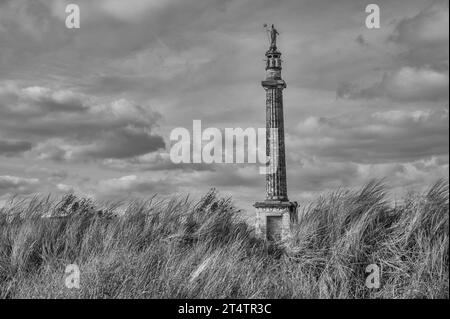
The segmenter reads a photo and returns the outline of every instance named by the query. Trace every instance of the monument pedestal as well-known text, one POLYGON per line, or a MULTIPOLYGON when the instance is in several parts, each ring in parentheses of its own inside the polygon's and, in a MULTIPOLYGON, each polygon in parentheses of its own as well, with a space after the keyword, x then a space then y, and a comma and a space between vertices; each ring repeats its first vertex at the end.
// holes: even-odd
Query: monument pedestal
POLYGON ((297 202, 283 201, 277 201, 265 200, 267 201, 257 202, 253 205, 256 209, 256 235, 262 239, 265 239, 271 241, 287 240, 291 235, 291 229, 298 221, 297 209, 298 205, 297 202))

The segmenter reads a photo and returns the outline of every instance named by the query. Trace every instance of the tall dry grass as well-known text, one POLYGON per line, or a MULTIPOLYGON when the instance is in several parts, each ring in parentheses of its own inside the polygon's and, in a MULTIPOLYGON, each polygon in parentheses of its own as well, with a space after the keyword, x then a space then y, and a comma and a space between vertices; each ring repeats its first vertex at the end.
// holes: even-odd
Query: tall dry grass
POLYGON ((449 217, 448 182, 439 181, 425 194, 408 195, 401 203, 393 205, 387 201, 386 187, 381 182, 372 182, 359 191, 339 191, 322 197, 312 204, 301 209, 299 222, 292 239, 284 246, 268 243, 255 238, 252 229, 238 217, 240 213, 232 204, 230 199, 221 198, 213 190, 195 203, 185 197, 159 201, 155 196, 147 201, 130 203, 123 215, 117 216, 118 203, 99 206, 88 200, 81 200, 69 195, 57 204, 47 198, 22 201, 16 200, 0 211, 0 297, 5 298, 449 298, 449 217), (68 289, 65 285, 65 267, 69 264, 77 264, 81 270, 80 289, 68 289), (365 270, 368 264, 377 264, 381 271, 381 285, 379 289, 368 289, 365 284, 367 274, 365 270), (51 218, 42 218, 47 215, 60 216, 51 218))

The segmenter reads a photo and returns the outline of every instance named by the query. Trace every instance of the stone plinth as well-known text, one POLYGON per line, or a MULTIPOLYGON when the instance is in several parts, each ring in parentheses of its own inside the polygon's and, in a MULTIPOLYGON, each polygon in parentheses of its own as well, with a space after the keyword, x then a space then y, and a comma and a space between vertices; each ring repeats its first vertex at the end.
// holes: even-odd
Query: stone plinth
POLYGON ((274 201, 266 200, 268 201, 258 202, 253 205, 256 209, 256 234, 258 237, 272 241, 287 240, 291 235, 291 228, 296 224, 298 219, 297 214, 297 209, 298 205, 296 202, 282 201, 274 201))

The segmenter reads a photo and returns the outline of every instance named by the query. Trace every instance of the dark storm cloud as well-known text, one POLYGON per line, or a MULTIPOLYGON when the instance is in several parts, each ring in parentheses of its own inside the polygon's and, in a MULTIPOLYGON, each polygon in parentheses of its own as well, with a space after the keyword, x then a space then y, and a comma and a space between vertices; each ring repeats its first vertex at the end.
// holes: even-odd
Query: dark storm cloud
POLYGON ((26 141, 17 141, 1 140, 0 138, 0 155, 3 155, 10 156, 19 154, 29 150, 32 148, 32 144, 26 141))
POLYGON ((148 153, 165 147, 165 143, 161 136, 149 135, 146 131, 131 129, 126 127, 107 133, 96 143, 80 150, 79 156, 90 158, 127 158, 148 153))
POLYGON ((159 118, 158 114, 146 108, 123 99, 106 104, 96 104, 87 96, 69 91, 53 91, 48 88, 34 87, 20 89, 11 85, 5 88, 0 87, 0 132, 5 135, 21 136, 34 141, 37 145, 32 151, 42 158, 60 161, 67 160, 115 158, 125 158, 140 155, 157 150, 164 147, 164 141, 162 137, 151 132, 159 118))

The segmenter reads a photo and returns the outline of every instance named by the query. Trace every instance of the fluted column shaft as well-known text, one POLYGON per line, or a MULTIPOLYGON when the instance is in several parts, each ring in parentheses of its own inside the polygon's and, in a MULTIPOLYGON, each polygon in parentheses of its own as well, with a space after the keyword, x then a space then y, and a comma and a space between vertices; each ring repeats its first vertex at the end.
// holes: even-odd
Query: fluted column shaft
POLYGON ((277 86, 273 87, 265 87, 266 91, 266 154, 270 160, 268 163, 266 178, 266 194, 268 200, 287 200, 287 189, 286 172, 285 151, 284 128, 283 103, 282 86, 277 86))

